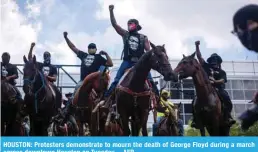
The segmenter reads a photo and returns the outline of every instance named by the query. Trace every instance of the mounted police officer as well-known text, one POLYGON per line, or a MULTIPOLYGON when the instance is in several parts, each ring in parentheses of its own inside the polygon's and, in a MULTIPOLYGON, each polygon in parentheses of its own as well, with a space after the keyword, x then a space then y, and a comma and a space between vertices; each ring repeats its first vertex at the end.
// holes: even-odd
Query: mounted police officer
MULTIPOLYGON (((113 91, 113 90, 117 85, 119 81, 127 69, 131 68, 132 67, 137 63, 141 56, 145 53, 144 50, 149 51, 150 49, 150 45, 147 36, 146 36, 137 32, 143 28, 140 25, 138 20, 134 19, 130 19, 127 24, 128 28, 128 31, 120 27, 117 23, 114 15, 113 8, 114 10, 114 5, 110 5, 109 7, 111 23, 114 28, 118 34, 122 37, 124 45, 123 54, 123 61, 118 71, 117 72, 116 76, 108 91, 106 92, 105 97, 108 97, 113 91)), ((155 92, 158 96, 159 92, 158 89, 153 80, 151 76, 151 74, 149 74, 148 78, 150 81, 155 90, 155 92)))
MULTIPOLYGON (((231 115, 232 108, 233 106, 230 98, 229 95, 225 89, 225 83, 227 83, 227 75, 225 71, 221 69, 221 65, 223 61, 221 57, 218 54, 214 53, 208 58, 206 62, 205 61, 202 57, 200 51, 199 47, 200 43, 201 42, 197 41, 195 43, 196 47, 196 51, 197 57, 200 63, 206 72, 209 78, 210 82, 216 89, 220 98, 222 99, 222 103, 224 108, 224 119, 225 119, 227 124, 230 125, 232 125, 237 121, 233 120, 233 119, 231 115)), ((192 127, 196 127, 194 114, 193 116, 194 118, 192 123, 191 125, 192 127)))

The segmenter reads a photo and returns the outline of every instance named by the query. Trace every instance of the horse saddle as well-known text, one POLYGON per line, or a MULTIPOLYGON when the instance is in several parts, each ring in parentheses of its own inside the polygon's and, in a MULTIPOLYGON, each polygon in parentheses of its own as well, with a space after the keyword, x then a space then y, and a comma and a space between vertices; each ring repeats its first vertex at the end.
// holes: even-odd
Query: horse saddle
MULTIPOLYGON (((128 74, 131 69, 132 68, 129 68, 125 70, 125 72, 120 80, 118 84, 122 84, 121 83, 124 79, 127 74, 128 74)), ((148 79, 146 79, 145 86, 143 87, 147 90, 150 90, 151 89, 151 85, 148 79)))

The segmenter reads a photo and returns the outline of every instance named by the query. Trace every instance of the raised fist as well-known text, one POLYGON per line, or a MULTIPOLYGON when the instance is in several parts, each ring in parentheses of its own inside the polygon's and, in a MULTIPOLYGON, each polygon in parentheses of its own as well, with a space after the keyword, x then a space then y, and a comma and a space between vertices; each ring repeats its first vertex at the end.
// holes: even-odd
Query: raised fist
POLYGON ((99 52, 100 55, 107 55, 107 53, 106 52, 102 50, 102 51, 99 52))
POLYGON ((200 41, 196 41, 195 44, 196 45, 200 45, 200 41))
POLYGON ((111 12, 114 8, 114 5, 109 5, 109 9, 111 12))
POLYGON ((63 32, 64 37, 67 37, 68 33, 67 32, 63 32))
POLYGON ((35 46, 35 42, 33 42, 32 44, 31 42, 31 47, 34 47, 35 46))

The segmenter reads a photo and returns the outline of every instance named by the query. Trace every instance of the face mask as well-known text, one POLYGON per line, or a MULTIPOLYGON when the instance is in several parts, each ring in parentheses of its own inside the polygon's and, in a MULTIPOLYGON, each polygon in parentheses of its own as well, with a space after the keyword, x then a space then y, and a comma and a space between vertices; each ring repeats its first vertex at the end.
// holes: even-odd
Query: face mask
POLYGON ((128 25, 128 31, 135 31, 137 29, 137 25, 135 23, 131 23, 129 24, 128 25))
POLYGON ((215 64, 210 66, 212 67, 211 68, 215 70, 218 70, 219 68, 219 66, 215 64))
POLYGON ((45 57, 44 55, 44 63, 46 64, 50 64, 51 60, 51 57, 46 55, 45 57))
POLYGON ((249 42, 249 46, 250 50, 254 50, 254 51, 258 52, 258 28, 255 29, 250 32, 249 42))
POLYGON ((95 54, 97 50, 98 49, 88 49, 88 53, 91 54, 95 54))
POLYGON ((10 58, 8 57, 2 57, 2 61, 4 64, 8 64, 10 60, 10 58))
POLYGON ((253 50, 257 52, 258 52, 258 27, 256 27, 256 28, 250 31, 246 30, 242 30, 241 32, 237 32, 240 34, 237 34, 238 37, 242 44, 249 50, 253 50))
POLYGON ((46 64, 50 64, 51 61, 49 57, 48 59, 44 59, 44 63, 46 64))

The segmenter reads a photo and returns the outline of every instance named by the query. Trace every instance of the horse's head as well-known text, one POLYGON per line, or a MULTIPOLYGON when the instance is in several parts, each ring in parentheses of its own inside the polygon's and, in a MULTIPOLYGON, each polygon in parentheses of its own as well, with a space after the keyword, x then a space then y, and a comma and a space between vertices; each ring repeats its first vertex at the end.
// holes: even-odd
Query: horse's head
POLYGON ((178 64, 174 71, 178 73, 179 75, 179 79, 183 79, 188 77, 192 77, 195 74, 199 67, 199 63, 198 62, 195 58, 195 53, 196 55, 195 51, 192 55, 188 56, 183 55, 183 58, 178 64))
POLYGON ((100 72, 97 79, 96 78, 94 82, 96 83, 93 83, 93 88, 98 92, 102 92, 107 89, 107 88, 109 84, 110 79, 109 72, 107 72, 107 68, 104 68, 106 69, 102 72, 100 72))
POLYGON ((160 46, 156 46, 152 43, 150 43, 152 48, 151 52, 150 50, 151 55, 150 60, 151 68, 157 71, 164 76, 164 80, 166 81, 170 81, 172 80, 177 82, 178 81, 177 76, 173 71, 171 65, 170 65, 168 57, 166 53, 165 45, 160 46))
POLYGON ((35 84, 36 76, 38 71, 36 65, 36 58, 34 55, 31 61, 30 59, 29 62, 25 56, 23 57, 25 65, 24 66, 23 73, 24 71, 24 76, 23 78, 24 82, 23 86, 23 90, 25 93, 26 94, 32 95, 33 91, 32 92, 33 86, 34 82, 35 84))

